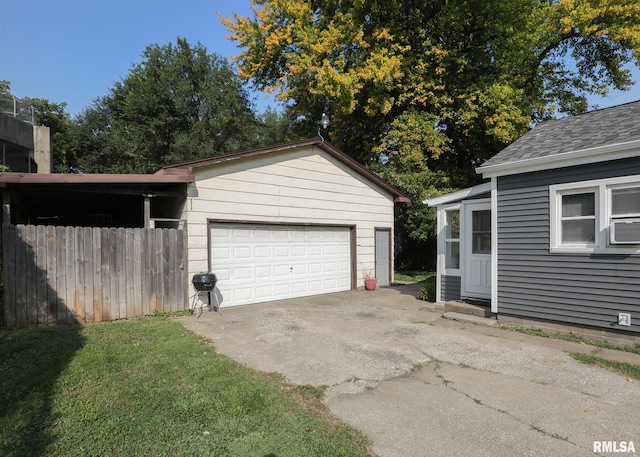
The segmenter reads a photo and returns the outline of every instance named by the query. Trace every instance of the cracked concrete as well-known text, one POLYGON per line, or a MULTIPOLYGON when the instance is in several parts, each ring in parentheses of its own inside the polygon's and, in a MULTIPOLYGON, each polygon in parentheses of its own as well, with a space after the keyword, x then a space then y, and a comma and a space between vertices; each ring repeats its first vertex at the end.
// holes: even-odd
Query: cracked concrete
MULTIPOLYGON (((567 355, 565 351, 588 352, 591 347, 447 320, 415 299, 416 287, 404 286, 372 291, 357 291, 225 309, 222 314, 209 312, 197 319, 193 316, 179 320, 188 328, 210 340, 217 351, 258 370, 281 373, 294 383, 327 386, 324 402, 335 415, 370 437, 373 451, 381 457, 438 456, 576 456, 593 455, 593 440, 633 442, 640 451, 640 383, 603 369, 582 364, 567 355)), ((640 356, 615 353, 616 357, 640 364, 640 356)))

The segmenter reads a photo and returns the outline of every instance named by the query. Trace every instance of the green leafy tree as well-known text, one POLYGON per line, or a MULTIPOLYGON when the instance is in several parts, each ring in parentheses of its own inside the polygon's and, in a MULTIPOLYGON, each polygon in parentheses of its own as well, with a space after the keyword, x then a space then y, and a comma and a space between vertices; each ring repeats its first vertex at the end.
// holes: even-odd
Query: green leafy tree
POLYGON ((258 128, 256 133, 255 146, 267 146, 282 143, 296 139, 292 127, 294 122, 288 114, 287 110, 282 111, 278 111, 268 106, 265 111, 257 116, 258 120, 258 128))
POLYGON ((434 159, 455 169, 472 167, 522 134, 535 121, 549 117, 556 111, 573 113, 586 110, 586 94, 606 93, 608 86, 627 90, 632 82, 624 64, 637 61, 640 56, 640 2, 625 0, 560 0, 552 1, 530 0, 392 0, 383 3, 371 0, 253 0, 255 6, 253 18, 238 16, 222 20, 243 50, 236 59, 241 76, 250 80, 259 89, 277 92, 291 107, 293 114, 307 120, 307 127, 311 133, 316 117, 324 110, 331 111, 336 126, 332 140, 364 161, 376 161, 382 156, 405 154, 433 166, 434 159), (419 140, 406 121, 427 130, 419 140))
MULTIPOLYGON (((393 176, 398 183, 414 183, 419 178, 423 192, 415 197, 420 200, 448 189, 472 185, 479 180, 472 169, 522 135, 534 123, 560 113, 575 114, 586 110, 588 94, 606 94, 609 88, 628 90, 632 83, 626 64, 640 62, 640 0, 390 0, 382 3, 376 0, 253 0, 253 17, 220 18, 243 51, 235 58, 240 76, 252 82, 255 88, 276 93, 288 106, 299 130, 314 133, 315 121, 324 110, 332 116, 331 140, 355 158, 393 176), (448 180, 441 183, 441 172, 448 180)), ((410 194, 414 188, 399 186, 410 194)), ((415 238, 426 234, 412 231, 415 238)))
POLYGON ((255 145, 258 122, 253 113, 247 92, 229 62, 218 55, 211 54, 200 44, 192 46, 182 37, 166 46, 153 45, 146 47, 141 64, 134 64, 122 82, 117 82, 107 95, 98 99, 78 116, 78 147, 83 153, 81 164, 84 170, 94 172, 150 172, 165 164, 183 161, 235 151, 255 145))

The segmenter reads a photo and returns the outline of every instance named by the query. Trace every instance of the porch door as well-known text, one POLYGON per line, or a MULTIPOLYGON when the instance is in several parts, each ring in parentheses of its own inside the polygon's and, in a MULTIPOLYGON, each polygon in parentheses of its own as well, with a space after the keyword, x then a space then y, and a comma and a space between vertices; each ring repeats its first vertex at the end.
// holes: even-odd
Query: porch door
POLYGON ((464 272, 462 292, 463 298, 491 299, 491 217, 490 202, 467 202, 464 206, 465 219, 464 224, 464 272))

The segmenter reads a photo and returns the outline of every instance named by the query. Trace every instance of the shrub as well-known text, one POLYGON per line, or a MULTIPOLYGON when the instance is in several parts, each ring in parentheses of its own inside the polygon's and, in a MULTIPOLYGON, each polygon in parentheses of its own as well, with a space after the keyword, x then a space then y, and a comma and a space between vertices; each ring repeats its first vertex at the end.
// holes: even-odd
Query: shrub
POLYGON ((420 300, 431 302, 436 302, 436 288, 435 283, 430 282, 423 287, 418 293, 417 298, 420 300))

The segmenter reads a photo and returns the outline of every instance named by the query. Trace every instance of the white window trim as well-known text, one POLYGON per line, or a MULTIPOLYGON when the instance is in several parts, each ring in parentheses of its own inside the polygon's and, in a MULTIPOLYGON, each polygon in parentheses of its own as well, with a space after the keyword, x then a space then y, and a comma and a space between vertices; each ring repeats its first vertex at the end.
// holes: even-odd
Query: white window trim
MULTIPOLYGON (((438 231, 441 235, 440 239, 441 239, 440 245, 438 250, 440 253, 438 260, 439 265, 442 275, 453 276, 461 276, 461 269, 447 268, 446 265, 446 245, 447 241, 446 234, 446 211, 456 211, 460 212, 461 207, 461 203, 455 203, 457 204, 443 205, 438 208, 438 231)), ((462 261, 460 257, 460 265, 462 261)), ((459 237, 458 242, 461 242, 459 237)), ((462 222, 459 223, 462 226, 462 222)), ((462 227, 460 229, 462 232, 462 227)))
POLYGON ((611 189, 618 188, 640 187, 640 174, 617 178, 612 178, 553 185, 549 186, 550 216, 550 252, 554 253, 603 254, 640 254, 640 245, 610 245, 609 240, 609 228, 611 220, 611 189), (561 236, 560 197, 565 194, 582 193, 595 192, 596 235, 594 244, 560 244, 561 236))
POLYGON ((557 249, 561 249, 564 251, 574 251, 574 250, 591 252, 596 249, 601 245, 599 223, 602 212, 599 204, 600 200, 600 187, 589 186, 587 187, 570 187, 566 189, 556 189, 554 195, 550 195, 552 228, 551 233, 551 247, 557 249), (564 195, 582 194, 583 193, 594 193, 595 227, 595 239, 593 243, 571 243, 561 244, 562 230, 562 211, 561 200, 564 195), (555 223, 552 221, 555 217, 555 223))

